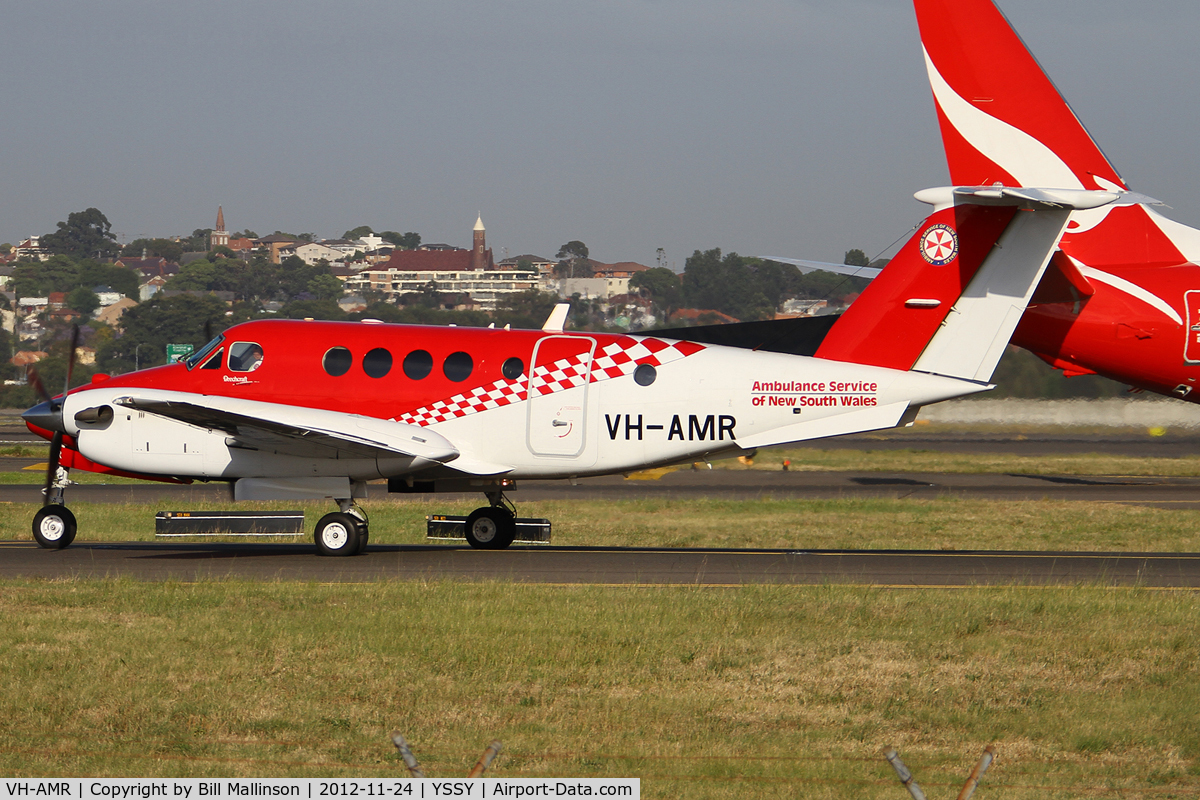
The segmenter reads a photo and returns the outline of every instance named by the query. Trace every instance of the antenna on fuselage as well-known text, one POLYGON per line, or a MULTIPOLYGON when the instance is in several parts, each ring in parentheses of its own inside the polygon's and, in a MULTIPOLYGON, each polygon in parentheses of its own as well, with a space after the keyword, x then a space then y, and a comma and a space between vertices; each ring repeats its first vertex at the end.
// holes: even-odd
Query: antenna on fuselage
POLYGON ((542 331, 554 333, 562 333, 567 319, 570 308, 570 303, 560 303, 555 305, 553 309, 542 327, 542 331))

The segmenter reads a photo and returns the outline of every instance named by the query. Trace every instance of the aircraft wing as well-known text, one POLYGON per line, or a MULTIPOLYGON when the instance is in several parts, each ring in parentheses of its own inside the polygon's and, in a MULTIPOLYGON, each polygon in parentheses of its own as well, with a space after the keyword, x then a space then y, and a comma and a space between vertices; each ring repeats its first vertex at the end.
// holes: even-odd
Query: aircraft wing
POLYGON ((874 278, 881 272, 881 268, 833 263, 799 259, 776 257, 760 257, 767 260, 794 265, 803 273, 820 270, 868 279, 874 278))
POLYGON ((457 458, 460 452, 443 436, 427 428, 359 415, 280 404, 166 391, 144 390, 114 399, 114 405, 156 415, 199 427, 226 432, 229 446, 268 451, 297 457, 338 459, 413 457, 436 463, 446 463, 457 458))

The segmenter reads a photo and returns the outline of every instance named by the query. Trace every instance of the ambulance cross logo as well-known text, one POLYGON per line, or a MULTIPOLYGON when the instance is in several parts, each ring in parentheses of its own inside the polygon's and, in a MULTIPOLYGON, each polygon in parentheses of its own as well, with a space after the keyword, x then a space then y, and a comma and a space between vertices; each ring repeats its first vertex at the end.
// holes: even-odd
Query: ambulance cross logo
POLYGON ((920 239, 920 248, 923 258, 929 263, 935 266, 941 266, 949 263, 955 259, 958 251, 958 240, 955 231, 946 224, 935 224, 926 230, 920 239))

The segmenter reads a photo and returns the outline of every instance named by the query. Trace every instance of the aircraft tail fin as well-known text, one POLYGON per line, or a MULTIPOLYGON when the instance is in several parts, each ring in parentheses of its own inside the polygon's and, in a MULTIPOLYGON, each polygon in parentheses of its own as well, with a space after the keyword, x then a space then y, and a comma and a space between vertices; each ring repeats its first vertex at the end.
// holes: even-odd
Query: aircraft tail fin
POLYGON ((1057 247, 1072 211, 1116 203, 1121 196, 1112 192, 980 187, 929 189, 916 195, 936 208, 893 259, 831 328, 815 355, 824 358, 906 370, 910 369, 979 382, 987 382, 1057 247))
MULTIPOLYGON (((1128 192, 1128 187, 992 0, 913 0, 951 180, 962 187, 995 185, 1128 192)), ((1087 266, 1117 265, 1149 267, 1175 265, 1200 258, 1200 232, 1165 218, 1147 206, 1162 204, 1145 196, 1127 192, 1120 203, 1073 215, 1060 245, 1064 252, 1087 266)))
POLYGON ((1012 186, 1121 191, 1127 186, 992 0, 913 0, 952 182, 958 185, 988 185, 996 183, 1012 186))

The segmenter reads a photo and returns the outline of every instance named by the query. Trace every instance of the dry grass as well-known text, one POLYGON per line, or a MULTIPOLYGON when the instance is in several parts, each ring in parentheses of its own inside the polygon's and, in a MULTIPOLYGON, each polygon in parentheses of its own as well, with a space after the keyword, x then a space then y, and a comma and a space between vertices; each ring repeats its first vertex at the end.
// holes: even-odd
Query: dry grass
POLYGON ((980 797, 1194 797, 1200 790, 1200 694, 1193 676, 1200 649, 1192 632, 1200 601, 1196 594, 1086 588, 899 592, 839 587, 654 588, 532 587, 507 584, 404 583, 336 586, 228 583, 142 585, 125 582, 20 583, 0 585, 0 652, 7 679, 0 683, 0 769, 8 775, 374 776, 401 772, 386 732, 401 729, 432 776, 463 775, 491 737, 506 743, 496 776, 637 776, 647 797, 903 797, 878 750, 895 744, 932 796, 949 796, 986 743, 995 742, 1000 755, 980 797))

